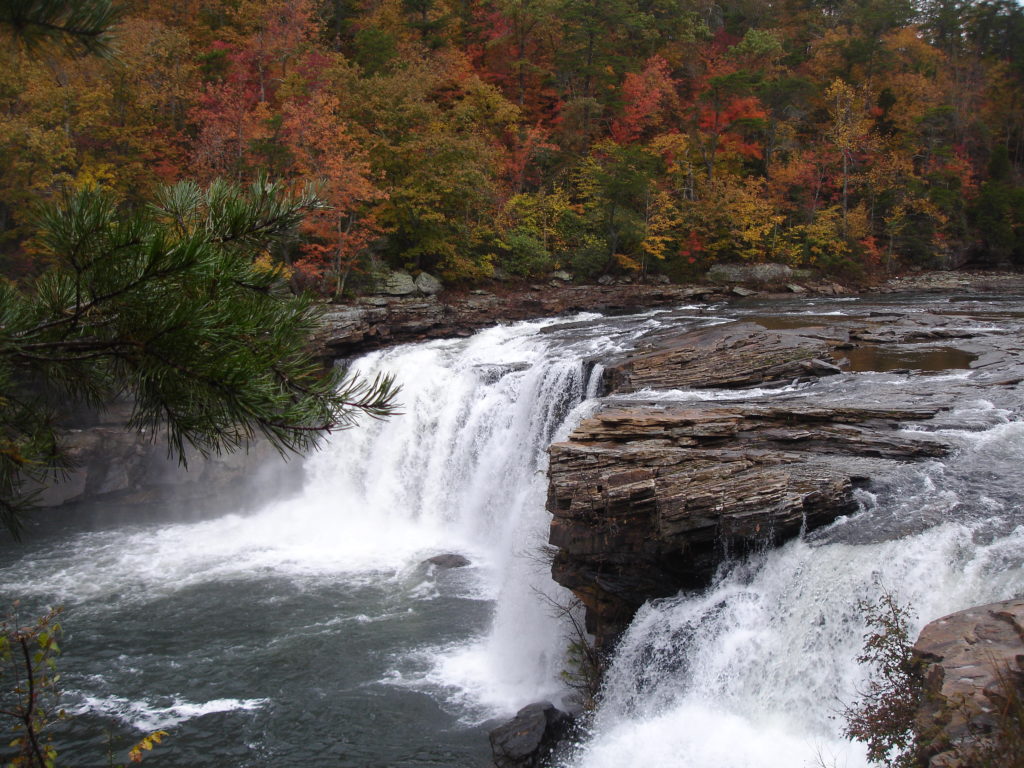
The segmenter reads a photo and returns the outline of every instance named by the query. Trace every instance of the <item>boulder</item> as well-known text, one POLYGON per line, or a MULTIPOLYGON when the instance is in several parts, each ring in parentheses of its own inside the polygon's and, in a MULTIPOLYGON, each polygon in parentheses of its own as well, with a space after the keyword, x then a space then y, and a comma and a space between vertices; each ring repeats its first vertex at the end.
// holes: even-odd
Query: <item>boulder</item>
POLYGON ((556 280, 564 282, 572 282, 572 275, 564 270, 560 270, 552 273, 551 277, 556 280))
POLYGON ((760 285, 782 284, 792 279, 793 271, 789 266, 783 264, 768 263, 764 264, 716 264, 707 273, 708 281, 722 283, 738 283, 760 285))
POLYGON ((443 569, 453 569, 465 567, 470 565, 471 561, 467 558, 459 554, 451 553, 431 557, 424 562, 443 569))
POLYGON ((495 768, 537 768, 542 765, 560 739, 564 736, 572 722, 572 717, 549 702, 539 702, 527 706, 520 710, 513 719, 491 731, 489 736, 495 768))
POLYGON ((407 296, 416 293, 418 289, 416 284, 411 275, 403 271, 394 271, 387 274, 383 282, 383 293, 393 296, 407 296))
POLYGON ((1024 693, 1024 600, 1011 600, 968 609, 933 621, 922 630, 914 647, 914 657, 921 666, 924 680, 924 695, 915 722, 920 764, 935 768, 942 766, 968 766, 995 764, 978 759, 978 753, 991 746, 993 739, 1004 723, 1000 713, 1010 695, 1020 702, 1024 693))
POLYGON ((440 293, 443 289, 443 285, 440 280, 425 272, 421 272, 415 279, 415 288, 425 295, 432 296, 440 293))

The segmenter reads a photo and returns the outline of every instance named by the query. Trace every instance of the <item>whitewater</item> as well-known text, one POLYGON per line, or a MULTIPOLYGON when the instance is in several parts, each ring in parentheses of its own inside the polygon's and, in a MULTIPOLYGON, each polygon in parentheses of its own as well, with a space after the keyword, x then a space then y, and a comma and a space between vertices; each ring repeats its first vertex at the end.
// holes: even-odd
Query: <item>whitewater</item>
MULTIPOLYGON (((546 449, 598 406, 596 358, 631 347, 652 331, 722 322, 729 316, 703 306, 614 318, 592 315, 499 326, 467 338, 405 345, 366 355, 354 364, 359 373, 394 372, 402 387, 402 415, 331 436, 322 450, 294 467, 305 475, 300 493, 259 506, 182 522, 175 519, 94 526, 68 523, 0 551, 0 597, 21 600, 23 616, 55 604, 64 605, 65 654, 60 661, 69 719, 56 732, 64 763, 101 766, 154 728, 172 734, 146 761, 156 766, 485 766, 490 762, 486 731, 524 705, 544 698, 570 708, 573 698, 562 681, 568 637, 555 608, 571 597, 550 580, 546 536, 546 449), (426 561, 446 552, 465 556, 470 566, 445 570, 426 561)), ((915 627, 950 611, 1024 593, 1024 530, 1016 475, 1024 455, 1024 428, 1007 404, 978 401, 961 406, 972 428, 947 430, 958 449, 951 458, 897 468, 860 495, 861 511, 803 539, 724 567, 710 588, 645 605, 618 646, 596 711, 560 759, 563 768, 766 768, 865 766, 863 748, 842 738, 838 714, 866 678, 855 660, 865 628, 856 604, 889 590, 915 609, 915 627)), ((906 377, 868 374, 744 394, 763 398, 834 395, 861 399, 906 377)), ((646 399, 736 398, 737 392, 642 393, 646 399)))

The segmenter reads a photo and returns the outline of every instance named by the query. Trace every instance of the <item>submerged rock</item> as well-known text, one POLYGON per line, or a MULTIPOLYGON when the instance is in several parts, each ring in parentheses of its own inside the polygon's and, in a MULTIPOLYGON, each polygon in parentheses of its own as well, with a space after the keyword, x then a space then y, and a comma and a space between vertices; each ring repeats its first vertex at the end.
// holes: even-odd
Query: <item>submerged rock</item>
POLYGON ((423 561, 443 569, 453 569, 465 567, 470 565, 471 561, 467 558, 458 554, 450 553, 431 557, 423 561))
POLYGON ((549 702, 538 702, 522 708, 512 720, 492 730, 489 735, 495 768, 537 768, 543 765, 544 761, 567 731, 573 720, 570 715, 558 709, 549 702))

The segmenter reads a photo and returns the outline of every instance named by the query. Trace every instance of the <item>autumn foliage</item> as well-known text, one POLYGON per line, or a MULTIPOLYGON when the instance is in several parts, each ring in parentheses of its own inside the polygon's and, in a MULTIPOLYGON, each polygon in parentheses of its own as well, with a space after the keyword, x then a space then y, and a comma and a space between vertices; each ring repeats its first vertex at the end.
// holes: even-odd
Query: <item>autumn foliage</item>
POLYGON ((309 218, 289 242, 260 258, 283 265, 297 285, 337 296, 363 289, 385 267, 431 272, 452 284, 506 275, 533 277, 561 267, 584 279, 607 273, 664 273, 677 278, 694 277, 715 261, 771 261, 856 276, 913 266, 1024 265, 1024 10, 1011 0, 930 0, 917 4, 876 0, 836 3, 675 0, 208 0, 174 4, 129 1, 117 30, 114 58, 29 57, 14 44, 0 48, 0 269, 14 279, 44 267, 32 246, 31 202, 85 186, 102 187, 130 207, 145 205, 159 185, 183 179, 247 182, 264 172, 298 186, 315 179, 331 207, 309 218))

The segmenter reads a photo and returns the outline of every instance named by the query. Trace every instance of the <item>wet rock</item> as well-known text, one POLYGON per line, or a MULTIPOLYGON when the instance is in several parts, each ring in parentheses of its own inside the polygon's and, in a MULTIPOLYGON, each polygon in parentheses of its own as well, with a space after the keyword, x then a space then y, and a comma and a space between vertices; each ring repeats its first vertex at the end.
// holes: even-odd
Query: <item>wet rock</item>
POLYGON ((749 386, 804 377, 840 373, 832 358, 830 342, 824 334, 806 335, 798 331, 768 330, 754 323, 730 323, 705 328, 664 339, 655 339, 650 344, 650 349, 607 361, 603 377, 605 392, 633 392, 644 388, 661 389, 706 388, 749 386))
POLYGON ((537 768, 542 765, 560 739, 564 736, 572 722, 572 717, 549 702, 539 702, 527 706, 520 710, 512 720, 492 730, 489 735, 495 768, 537 768))
POLYGON ((924 628, 914 646, 914 656, 923 669, 925 692, 915 723, 921 764, 933 768, 976 765, 976 751, 989 745, 1001 725, 1000 711, 1007 701, 1008 688, 1015 688, 1018 697, 1024 696, 1024 600, 1010 600, 969 609, 933 621, 924 628))
POLYGON ((465 336, 476 330, 503 321, 514 321, 581 311, 614 312, 644 307, 680 304, 690 299, 707 297, 715 293, 715 288, 683 288, 678 286, 622 285, 575 286, 559 282, 557 290, 538 285, 531 291, 498 295, 478 289, 459 296, 446 291, 444 302, 437 296, 380 296, 362 299, 350 306, 331 306, 325 313, 322 326, 312 340, 312 346, 326 362, 360 353, 390 344, 427 339, 465 336))
POLYGON ((633 353, 590 361, 603 366, 604 407, 550 450, 548 509, 552 514, 550 541, 557 549, 552 569, 555 580, 572 590, 587 607, 587 627, 604 647, 613 641, 644 601, 707 585, 722 561, 811 531, 854 509, 852 490, 891 470, 895 464, 946 454, 951 449, 940 430, 971 428, 972 419, 991 427, 990 417, 957 415, 956 403, 997 396, 994 386, 1011 386, 1024 379, 1024 353, 1019 323, 1009 317, 998 329, 967 314, 889 312, 828 320, 835 325, 771 330, 772 323, 725 323, 683 333, 667 331, 647 337, 633 353), (939 371, 977 361, 974 368, 954 382, 919 374, 901 383, 893 380, 870 404, 801 395, 706 401, 695 398, 671 405, 636 400, 638 390, 765 387, 840 373, 833 355, 838 348, 853 358, 866 350, 855 343, 872 334, 879 350, 908 359, 915 355, 936 359, 915 369, 939 371))
POLYGON ((426 295, 432 296, 441 292, 444 286, 440 280, 425 272, 421 272, 415 279, 415 286, 418 291, 426 295))
POLYGON ((830 522, 856 508, 852 490, 858 481, 855 458, 901 460, 946 454, 950 448, 933 434, 903 433, 891 428, 898 422, 929 418, 938 408, 864 408, 848 406, 743 404, 726 406, 698 401, 679 406, 610 408, 579 424, 567 441, 550 447, 548 510, 553 514, 548 542, 557 548, 552 568, 554 580, 573 591, 586 606, 587 628, 603 648, 612 642, 646 600, 708 585, 725 554, 738 555, 780 542, 830 522))
POLYGON ((496 364, 480 364, 473 367, 478 374, 482 383, 487 384, 493 384, 510 373, 523 371, 530 369, 530 364, 524 362, 520 363, 496 364))
POLYGON ((431 557, 424 562, 443 569, 455 569, 469 566, 471 562, 469 559, 459 554, 451 553, 431 557))

